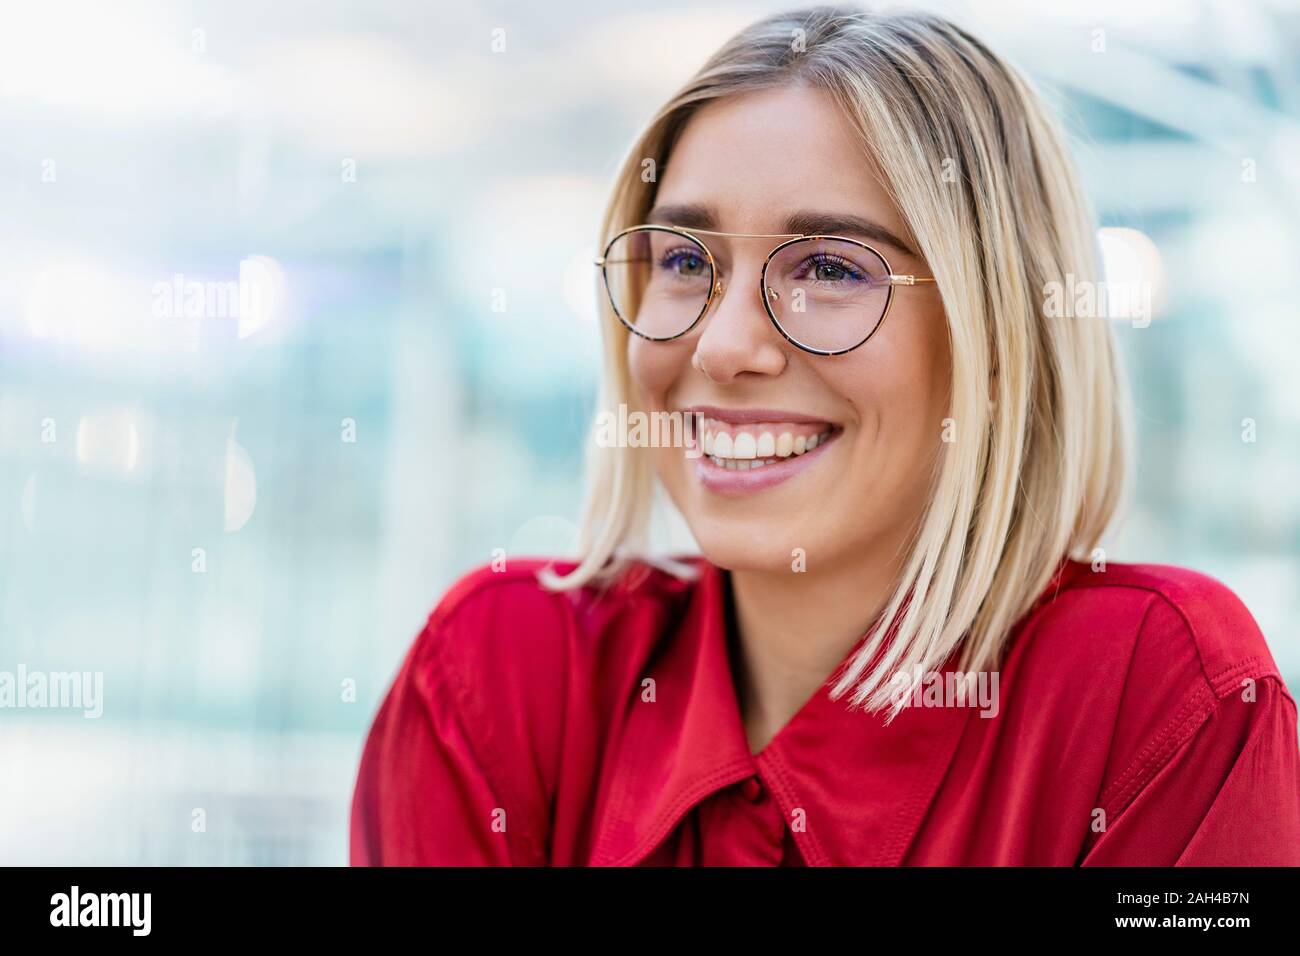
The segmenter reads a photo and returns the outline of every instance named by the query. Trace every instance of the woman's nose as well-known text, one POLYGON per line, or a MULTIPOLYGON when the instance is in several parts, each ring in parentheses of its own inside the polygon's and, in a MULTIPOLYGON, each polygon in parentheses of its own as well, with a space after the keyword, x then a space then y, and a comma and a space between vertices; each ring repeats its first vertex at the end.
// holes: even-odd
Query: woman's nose
POLYGON ((787 359, 780 335, 773 326, 757 294, 761 276, 757 270, 752 277, 719 277, 716 281, 713 298, 704 317, 703 328, 697 340, 693 362, 711 380, 722 383, 728 382, 745 373, 777 375, 784 369, 787 359))

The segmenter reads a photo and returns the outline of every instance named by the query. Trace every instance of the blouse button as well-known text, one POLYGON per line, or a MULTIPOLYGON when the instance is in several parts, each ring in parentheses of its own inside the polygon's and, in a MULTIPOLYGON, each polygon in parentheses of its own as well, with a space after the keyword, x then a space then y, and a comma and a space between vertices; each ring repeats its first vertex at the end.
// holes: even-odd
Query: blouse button
POLYGON ((756 802, 762 796, 762 784, 757 776, 751 776, 743 781, 741 785, 743 795, 752 802, 756 802))

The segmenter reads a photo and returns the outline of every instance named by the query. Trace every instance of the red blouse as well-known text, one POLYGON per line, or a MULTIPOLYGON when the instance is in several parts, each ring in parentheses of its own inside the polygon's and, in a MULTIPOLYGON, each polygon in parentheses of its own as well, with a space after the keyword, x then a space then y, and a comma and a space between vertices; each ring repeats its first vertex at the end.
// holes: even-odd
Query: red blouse
POLYGON ((1196 572, 1165 566, 1109 564, 1103 573, 1071 561, 1016 628, 999 675, 998 706, 908 706, 891 724, 818 691, 756 756, 749 752, 730 670, 726 573, 701 560, 699 580, 686 582, 645 566, 606 593, 548 593, 533 578, 542 561, 514 561, 504 573, 479 568, 456 583, 428 619, 379 711, 364 748, 352 809, 351 856, 353 864, 528 865, 1300 865, 1300 756, 1297 749, 1297 711, 1251 614, 1227 587, 1196 572))

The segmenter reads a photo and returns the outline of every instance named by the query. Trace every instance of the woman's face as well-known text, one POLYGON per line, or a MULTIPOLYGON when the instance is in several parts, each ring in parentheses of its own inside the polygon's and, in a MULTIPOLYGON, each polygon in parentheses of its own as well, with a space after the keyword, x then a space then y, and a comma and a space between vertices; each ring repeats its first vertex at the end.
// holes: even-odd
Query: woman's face
MULTIPOLYGON (((810 572, 885 554, 892 561, 912 531, 925 502, 947 412, 951 362, 944 314, 934 283, 896 287, 886 320, 865 345, 830 358, 805 352, 786 342, 766 313, 758 293, 763 260, 779 240, 705 236, 725 289, 690 335, 660 343, 629 335, 628 358, 639 400, 646 411, 688 413, 705 408, 712 451, 743 457, 721 465, 711 455, 689 456, 680 448, 653 448, 657 472, 707 558, 728 570, 789 570, 801 548, 810 572), (806 450, 811 436, 823 436, 810 452, 806 450)), ((789 234, 788 219, 809 214, 857 217, 906 242, 909 233, 841 113, 828 95, 799 85, 712 101, 690 120, 662 171, 651 221, 726 232, 789 234)), ((894 273, 933 275, 916 253, 873 236, 848 233, 882 251, 894 273)))

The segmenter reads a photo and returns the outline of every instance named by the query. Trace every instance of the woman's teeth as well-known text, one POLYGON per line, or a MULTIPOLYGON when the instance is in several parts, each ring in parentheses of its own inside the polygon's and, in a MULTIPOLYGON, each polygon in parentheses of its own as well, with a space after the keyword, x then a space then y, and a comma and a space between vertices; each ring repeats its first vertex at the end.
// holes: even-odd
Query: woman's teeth
POLYGON ((757 436, 749 432, 742 432, 733 436, 725 431, 706 430, 703 443, 704 452, 716 466, 735 471, 746 471, 772 464, 785 458, 801 455, 814 449, 829 437, 833 429, 828 427, 817 433, 796 435, 787 431, 777 434, 767 431, 760 432, 757 436))

